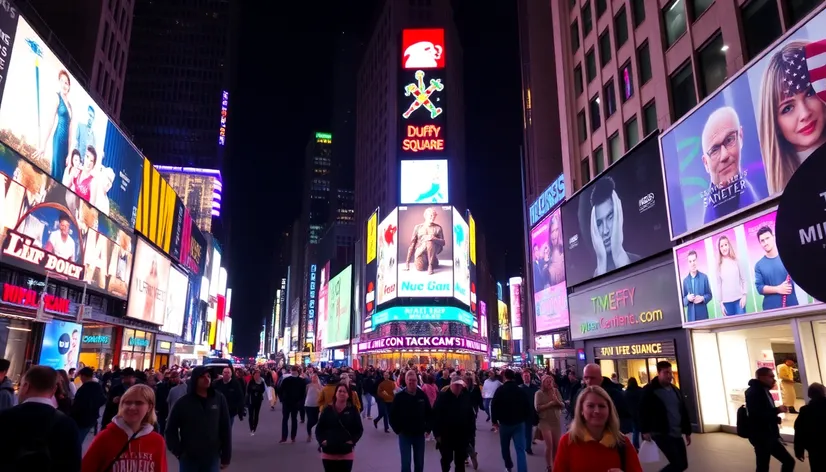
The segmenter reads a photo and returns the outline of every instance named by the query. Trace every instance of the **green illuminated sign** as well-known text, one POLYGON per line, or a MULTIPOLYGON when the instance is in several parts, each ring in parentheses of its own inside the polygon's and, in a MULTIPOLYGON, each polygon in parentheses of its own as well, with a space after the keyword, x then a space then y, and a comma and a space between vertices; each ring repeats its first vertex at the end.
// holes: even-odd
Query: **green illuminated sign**
POLYGON ((315 134, 315 138, 318 139, 323 139, 330 140, 333 138, 332 137, 331 133, 316 132, 315 134))

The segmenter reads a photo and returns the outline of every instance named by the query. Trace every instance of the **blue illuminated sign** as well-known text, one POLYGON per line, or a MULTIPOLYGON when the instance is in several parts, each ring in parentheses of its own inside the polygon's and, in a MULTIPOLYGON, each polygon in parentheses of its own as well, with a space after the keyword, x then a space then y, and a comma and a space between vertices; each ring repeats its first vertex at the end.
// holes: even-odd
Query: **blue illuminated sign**
POLYGON ((455 307, 445 306, 427 306, 425 307, 397 306, 380 311, 372 317, 373 326, 378 326, 389 322, 400 321, 438 321, 449 322, 447 321, 459 322, 468 326, 473 326, 473 316, 470 312, 455 307))
POLYGON ((109 344, 111 340, 110 336, 104 335, 84 335, 82 338, 82 342, 86 344, 109 344))
POLYGON ((545 189, 538 199, 530 205, 529 210, 530 226, 532 227, 546 215, 558 204, 564 200, 565 194, 565 190, 564 175, 561 174, 549 187, 545 189))
POLYGON ((128 346, 145 347, 143 348, 149 347, 150 343, 148 339, 130 337, 128 341, 128 346))

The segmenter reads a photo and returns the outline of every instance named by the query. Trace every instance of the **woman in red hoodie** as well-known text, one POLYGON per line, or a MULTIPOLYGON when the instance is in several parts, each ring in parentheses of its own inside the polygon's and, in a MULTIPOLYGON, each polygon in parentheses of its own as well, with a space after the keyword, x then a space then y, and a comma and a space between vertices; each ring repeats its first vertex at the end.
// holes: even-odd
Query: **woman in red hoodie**
POLYGON ((118 413, 109 425, 95 437, 82 461, 81 472, 107 472, 111 470, 151 470, 155 472, 167 472, 166 446, 163 437, 153 430, 156 422, 155 407, 155 396, 153 390, 145 385, 138 384, 129 388, 120 398, 118 413))

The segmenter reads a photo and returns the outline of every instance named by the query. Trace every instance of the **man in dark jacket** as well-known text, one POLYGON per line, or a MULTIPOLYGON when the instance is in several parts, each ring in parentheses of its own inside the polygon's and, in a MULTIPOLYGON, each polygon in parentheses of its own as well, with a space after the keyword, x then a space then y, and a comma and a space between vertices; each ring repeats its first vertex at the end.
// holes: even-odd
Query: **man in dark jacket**
POLYGON ((117 384, 114 375, 112 380, 113 386, 109 389, 108 398, 104 411, 102 420, 101 429, 105 428, 111 421, 118 411, 120 399, 127 389, 136 383, 135 371, 130 366, 120 371, 119 380, 117 384))
POLYGON ((775 374, 771 368, 761 367, 755 373, 756 378, 749 381, 749 386, 745 394, 749 423, 749 440, 754 448, 756 460, 756 468, 758 472, 768 471, 772 455, 782 463, 781 472, 792 472, 795 465, 794 459, 786 449, 781 441, 779 430, 780 419, 777 414, 789 412, 786 406, 776 407, 770 391, 776 384, 775 374))
POLYGON ((425 438, 429 433, 431 429, 432 412, 429 400, 422 390, 418 388, 418 378, 416 372, 412 370, 408 370, 405 375, 405 384, 406 388, 395 395, 390 410, 389 424, 398 437, 402 471, 411 471, 411 449, 412 449, 414 472, 423 472, 424 468, 425 438))
MULTIPOLYGON (((609 378, 602 376, 601 367, 597 364, 587 364, 583 371, 583 381, 586 387, 595 386, 600 386, 608 393, 614 404, 620 421, 620 429, 625 435, 633 431, 633 417, 626 405, 624 394, 621 385, 615 383, 609 378)), ((572 398, 571 405, 572 409, 575 408, 576 400, 583 389, 579 389, 576 394, 576 398, 572 398)))
POLYGON ((180 373, 176 370, 167 370, 164 380, 156 386, 156 408, 159 430, 164 433, 166 427, 166 421, 169 415, 169 405, 168 401, 169 397, 169 393, 171 389, 180 384, 180 373))
POLYGON ((505 468, 510 471, 513 467, 513 463, 510 452, 510 442, 513 441, 516 454, 518 472, 527 472, 526 445, 524 431, 526 422, 531 421, 531 408, 526 396, 516 384, 514 370, 506 369, 503 375, 505 383, 495 391, 491 404, 491 415, 492 423, 499 431, 500 437, 501 453, 505 464, 505 468))
POLYGON ((88 367, 84 367, 78 373, 82 384, 77 391, 72 406, 70 416, 75 422, 79 431, 79 435, 78 439, 81 446, 88 435, 94 428, 97 422, 99 416, 100 408, 106 404, 107 399, 100 384, 94 380, 94 371, 88 367))
POLYGON ((282 404, 282 437, 279 443, 285 443, 289 432, 291 442, 295 442, 298 426, 298 414, 303 408, 305 398, 306 388, 305 380, 299 377, 297 366, 293 366, 289 376, 285 377, 281 383, 279 394, 282 404), (288 430, 288 421, 291 421, 291 430, 288 430))
POLYGON ((520 390, 524 393, 530 405, 531 413, 528 421, 525 422, 525 430, 526 452, 528 454, 534 454, 531 447, 533 438, 533 428, 538 422, 538 415, 535 408, 535 397, 536 393, 539 389, 532 380, 531 372, 527 369, 522 371, 522 378, 523 382, 519 386, 520 390))
POLYGON ((362 376, 363 401, 362 406, 363 406, 362 417, 366 417, 368 420, 372 420, 372 415, 371 413, 373 401, 376 396, 376 390, 377 384, 375 372, 371 365, 362 376))
POLYGON ((641 401, 639 406, 640 430, 644 439, 649 441, 653 440, 670 463, 664 470, 677 472, 681 472, 688 469, 688 463, 686 446, 691 444, 691 425, 684 397, 679 389, 672 384, 673 380, 672 365, 666 361, 661 361, 657 363, 658 376, 652 380, 644 387, 641 401))
POLYGON ((441 466, 443 472, 450 472, 451 463, 455 464, 454 472, 464 472, 469 446, 472 444, 476 428, 472 398, 466 390, 466 384, 462 379, 452 381, 448 391, 440 393, 433 407, 432 422, 433 434, 437 442, 437 446, 441 455, 441 466))
POLYGON ((10 408, 14 405, 15 396, 14 389, 10 378, 8 378, 6 374, 10 368, 10 361, 6 359, 0 358, 0 411, 10 408))
POLYGON ((234 419, 237 415, 243 422, 245 406, 245 390, 243 385, 243 381, 233 377, 233 371, 231 367, 225 367, 222 372, 222 376, 213 382, 213 388, 224 396, 226 400, 230 416, 230 425, 234 425, 234 419))
POLYGON ((808 390, 809 403, 801 408, 794 425, 795 431, 794 448, 796 457, 802 462, 806 451, 808 452, 810 469, 814 471, 826 470, 826 452, 823 447, 826 442, 826 433, 823 429, 823 425, 826 425, 826 387, 818 383, 812 383, 808 390))
POLYGON ((182 470, 199 471, 213 471, 230 465, 232 449, 231 427, 229 410, 225 397, 211 386, 211 380, 208 367, 198 366, 193 369, 188 385, 187 394, 174 403, 168 419, 165 434, 167 447, 178 459, 182 470))

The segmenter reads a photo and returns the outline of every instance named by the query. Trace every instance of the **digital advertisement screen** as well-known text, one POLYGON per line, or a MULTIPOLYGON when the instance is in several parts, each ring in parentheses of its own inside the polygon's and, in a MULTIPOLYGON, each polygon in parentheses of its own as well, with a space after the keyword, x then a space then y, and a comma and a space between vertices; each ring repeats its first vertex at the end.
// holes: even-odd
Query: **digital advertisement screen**
POLYGON ((398 74, 397 105, 399 114, 398 125, 400 154, 409 157, 434 157, 444 153, 448 144, 445 140, 447 125, 446 112, 447 108, 446 78, 446 70, 401 69, 398 74))
POLYGON ((166 313, 161 331, 179 336, 182 336, 185 315, 189 298, 189 279, 186 274, 171 266, 169 274, 169 279, 165 309, 166 313))
POLYGON ((200 293, 202 277, 198 276, 193 276, 189 281, 189 291, 187 299, 187 307, 184 319, 182 337, 185 343, 196 343, 196 339, 200 344, 200 335, 202 319, 201 320, 200 297, 200 293))
POLYGON ((454 206, 453 211, 454 278, 454 297, 465 305, 470 305, 470 270, 469 247, 470 243, 469 238, 469 230, 468 225, 454 206))
POLYGON ((17 151, 57 181, 62 183, 98 210, 125 227, 131 228, 141 185, 143 158, 55 55, 24 19, 18 18, 16 29, 2 30, 11 40, 4 45, 4 58, 8 58, 2 101, 0 105, 0 140, 17 151))
MULTIPOLYGON (((671 241, 668 229, 668 218, 664 195, 657 139, 648 139, 590 183, 561 207, 562 222, 565 245, 565 275, 568 285, 572 286, 613 271, 671 248, 671 241)), ((548 256, 536 252, 542 249, 533 245, 534 264, 542 263, 548 256)))
POLYGON ((564 175, 560 174, 555 181, 550 184, 543 192, 529 207, 530 227, 535 224, 552 210, 557 205, 565 199, 565 186, 564 175))
POLYGON ((483 301, 479 301, 479 329, 480 333, 483 338, 489 338, 488 325, 487 304, 483 301))
POLYGON ((826 45, 826 12, 821 12, 792 33, 760 59, 751 63, 733 80, 661 137, 662 155, 671 220, 671 231, 674 238, 694 231, 782 192, 799 164, 826 141, 825 124, 826 94, 821 86, 823 52, 826 45), (798 117, 799 110, 804 110, 807 115, 798 117))
POLYGON ((80 349, 82 325, 75 323, 57 320, 53 320, 45 324, 43 339, 38 364, 50 367, 56 370, 62 369, 68 372, 72 368, 77 368, 80 349))
MULTIPOLYGON (((356 322, 354 327, 363 329, 369 332, 372 328, 372 317, 376 310, 377 302, 377 292, 376 288, 377 280, 377 270, 379 263, 379 252, 383 247, 383 243, 381 239, 384 235, 379 233, 379 226, 378 222, 379 214, 379 209, 376 209, 368 219, 367 224, 366 258, 365 271, 356 284, 356 290, 363 290, 363 301, 364 314, 363 319, 356 322)), ((396 228, 394 227, 390 236, 393 243, 395 242, 395 232, 396 228)), ((395 272, 393 275, 393 286, 392 290, 395 295, 395 272)), ((396 253, 395 244, 394 244, 392 253, 395 258, 396 253)), ((357 306, 362 301, 356 301, 357 306)), ((395 260, 393 266, 395 271, 395 260)), ((357 314, 362 312, 357 310, 357 314)))
POLYGON ((163 255, 142 239, 138 238, 136 248, 134 265, 131 282, 129 301, 127 309, 127 317, 158 325, 164 325, 166 314, 167 293, 171 266, 169 259, 163 255))
POLYGON ((400 170, 401 174, 400 185, 401 205, 415 204, 444 203, 449 203, 448 160, 400 160, 400 170))
POLYGON ((511 319, 513 328, 522 327, 522 299, 521 301, 522 282, 523 282, 521 277, 512 277, 509 280, 508 288, 509 287, 511 319))
POLYGON ((319 281, 318 300, 317 305, 318 309, 315 342, 317 351, 321 351, 325 346, 327 325, 329 320, 328 305, 328 294, 330 270, 330 262, 328 261, 321 269, 319 281))
POLYGON ((328 286, 327 328, 325 332, 325 339, 324 343, 326 348, 340 346, 349 343, 350 339, 350 327, 352 307, 352 264, 330 280, 328 286))
POLYGON ((498 320, 499 326, 500 336, 503 341, 511 341, 511 324, 507 304, 501 300, 497 300, 498 316, 498 320))
POLYGON ((445 36, 444 29, 438 28, 430 29, 404 29, 402 32, 402 45, 401 49, 402 65, 402 69, 443 69, 445 66, 444 46, 445 42, 445 36))
POLYGON ((378 306, 396 298, 397 289, 398 269, 397 261, 398 249, 398 210, 394 208, 384 219, 378 226, 378 239, 377 278, 377 287, 376 294, 378 306))
POLYGON ((172 248, 175 223, 175 215, 179 200, 174 190, 147 159, 143 172, 143 177, 135 224, 135 229, 144 235, 166 253, 174 252, 172 248))
POLYGON ((453 241, 452 206, 422 205, 411 205, 398 207, 399 232, 400 236, 399 250, 398 297, 453 297, 453 241))
POLYGON ((379 326, 386 323, 399 321, 408 322, 424 321, 429 322, 457 322, 471 327, 473 323, 473 315, 466 311, 456 307, 448 306, 396 306, 384 310, 380 310, 374 317, 374 326, 379 326))
POLYGON ((568 326, 568 319, 567 292, 565 274, 565 257, 563 249, 563 231, 560 210, 557 209, 531 229, 532 269, 536 323, 535 328, 537 333, 568 326))
POLYGON ((685 323, 725 318, 814 303, 814 299, 792 280, 778 253, 775 237, 775 211, 750 219, 704 238, 683 245, 674 250, 685 323))

